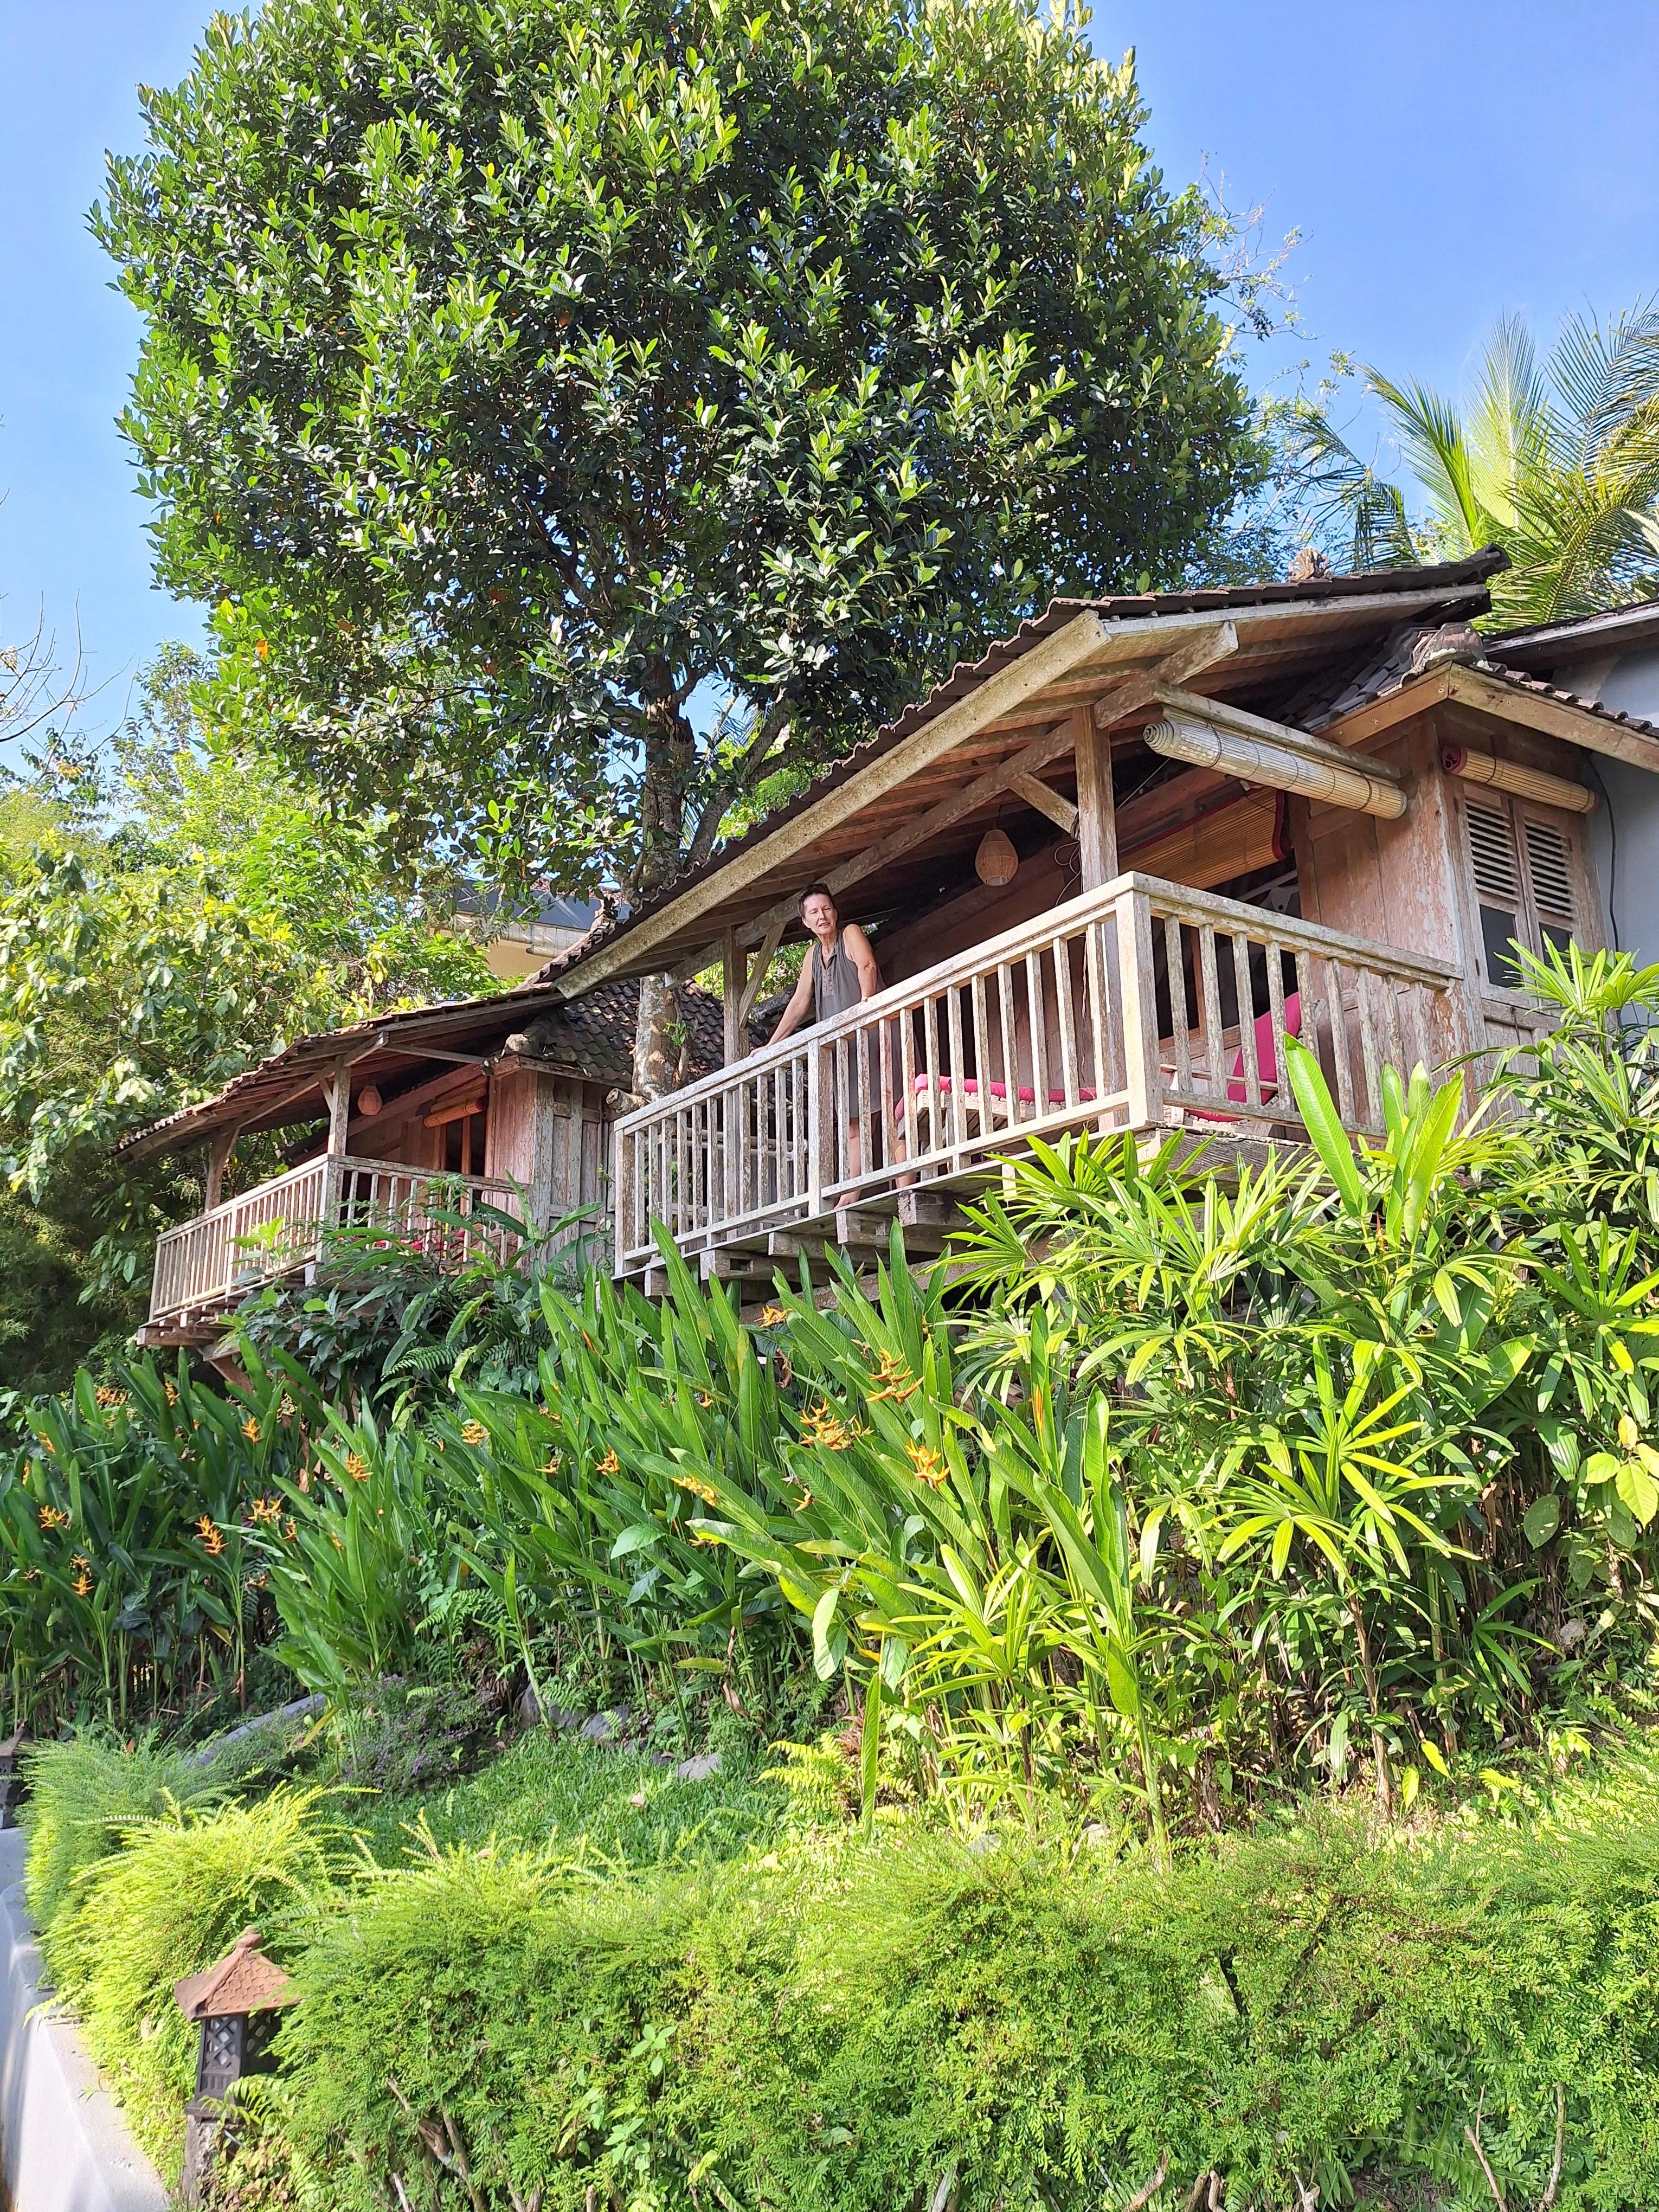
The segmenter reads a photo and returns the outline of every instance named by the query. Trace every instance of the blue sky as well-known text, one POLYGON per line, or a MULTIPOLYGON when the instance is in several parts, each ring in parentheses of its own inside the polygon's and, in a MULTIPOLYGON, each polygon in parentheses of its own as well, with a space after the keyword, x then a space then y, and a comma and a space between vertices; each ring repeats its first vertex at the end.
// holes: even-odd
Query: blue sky
MULTIPOLYGON (((1303 234, 1291 262, 1304 329, 1255 356, 1257 381, 1340 348, 1394 371, 1451 386, 1498 313, 1519 308, 1547 336, 1563 314, 1588 307, 1605 313, 1659 289, 1658 6, 1641 0, 1105 0, 1094 24, 1103 53, 1136 47, 1154 150, 1172 184, 1188 180, 1206 160, 1235 207, 1265 202, 1267 234, 1303 234)), ((131 465, 113 426, 134 359, 137 327, 84 228, 84 211, 100 189, 104 149, 137 144, 137 82, 178 79, 209 11, 207 0, 0 0, 0 639, 31 629, 40 606, 64 641, 79 626, 93 672, 106 684, 94 719, 118 718, 131 672, 165 638, 200 635, 200 613, 155 591, 131 465)))

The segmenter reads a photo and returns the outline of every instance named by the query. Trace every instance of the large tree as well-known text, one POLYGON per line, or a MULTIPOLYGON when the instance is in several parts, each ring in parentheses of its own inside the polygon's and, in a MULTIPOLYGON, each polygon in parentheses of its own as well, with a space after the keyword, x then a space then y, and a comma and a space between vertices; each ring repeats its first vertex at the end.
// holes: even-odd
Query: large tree
POLYGON ((1075 15, 1022 0, 793 0, 749 15, 721 0, 271 0, 252 19, 216 18, 182 86, 145 94, 148 150, 115 161, 94 223, 147 326, 126 430, 142 459, 164 582, 219 603, 228 694, 285 728, 288 758, 340 799, 392 812, 410 849, 460 836, 574 889, 612 875, 635 897, 713 847, 729 807, 763 772, 801 771, 851 742, 957 654, 1060 589, 1172 580, 1261 467, 1197 195, 1170 196, 1146 155, 1133 68, 1097 63, 1075 15))

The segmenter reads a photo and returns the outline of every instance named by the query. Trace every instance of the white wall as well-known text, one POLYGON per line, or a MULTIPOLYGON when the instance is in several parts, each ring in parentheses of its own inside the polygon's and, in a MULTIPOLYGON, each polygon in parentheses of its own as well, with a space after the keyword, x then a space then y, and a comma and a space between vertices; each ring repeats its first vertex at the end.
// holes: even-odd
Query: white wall
MULTIPOLYGON (((1645 963, 1659 962, 1659 776, 1610 757, 1597 757, 1593 763, 1601 775, 1607 802, 1589 817, 1589 828, 1610 939, 1645 963)), ((1659 723, 1659 648, 1626 653, 1614 663, 1599 692, 1599 703, 1659 723)), ((1564 665, 1553 679, 1570 691, 1584 680, 1584 669, 1564 665)))

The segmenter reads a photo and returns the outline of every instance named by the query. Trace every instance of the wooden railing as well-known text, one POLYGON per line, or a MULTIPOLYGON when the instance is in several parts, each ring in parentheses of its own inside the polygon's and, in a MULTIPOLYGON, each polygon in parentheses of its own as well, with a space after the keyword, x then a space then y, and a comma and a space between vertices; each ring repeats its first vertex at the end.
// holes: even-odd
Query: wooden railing
POLYGON ((1350 1130, 1380 1129, 1382 1067, 1443 1066, 1462 1050, 1457 971, 1444 963, 1143 876, 1126 875, 881 993, 860 1006, 622 1118, 617 1124, 617 1271, 635 1274, 654 1261, 656 1223, 689 1253, 825 1218, 841 1200, 939 1180, 972 1181, 1000 1156, 1069 1129, 1189 1127, 1259 1138, 1298 1135, 1300 1125, 1284 1073, 1287 1032, 1316 1050, 1350 1130))
POLYGON ((340 1155, 325 1154, 163 1234, 157 1245, 149 1316, 152 1326, 196 1311, 222 1311, 264 1283, 310 1264, 321 1254, 326 1231, 337 1230, 423 1251, 446 1266, 457 1266, 482 1251, 508 1259, 520 1241, 508 1228, 477 1211, 483 1206, 519 1216, 523 1208, 514 1185, 340 1155))

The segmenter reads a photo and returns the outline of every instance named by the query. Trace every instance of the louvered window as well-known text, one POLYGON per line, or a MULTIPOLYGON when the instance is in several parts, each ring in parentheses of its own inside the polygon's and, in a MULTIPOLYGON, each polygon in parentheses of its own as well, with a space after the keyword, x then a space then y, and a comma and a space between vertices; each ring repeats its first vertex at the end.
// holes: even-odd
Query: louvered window
POLYGON ((1564 948, 1573 934, 1578 915, 1575 890, 1577 864, 1571 831, 1505 796, 1464 796, 1470 858, 1480 921, 1485 976, 1489 985, 1502 989, 1517 989, 1522 981, 1512 951, 1515 940, 1538 953, 1549 943, 1564 948))
POLYGON ((1565 834, 1553 823, 1528 816, 1523 818, 1528 878, 1541 940, 1564 949, 1574 933, 1575 911, 1571 853, 1565 834))

